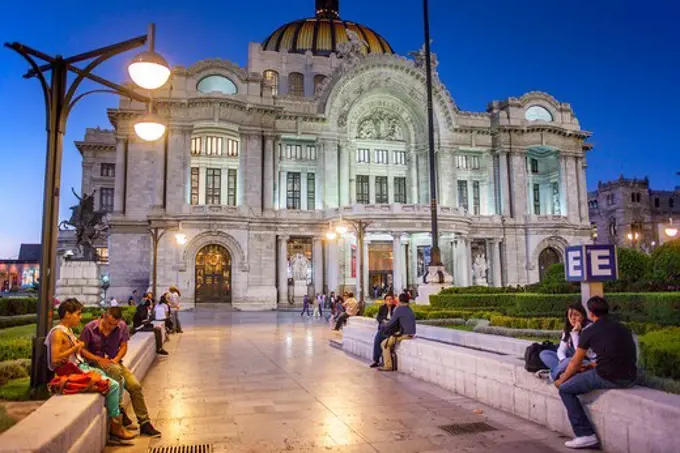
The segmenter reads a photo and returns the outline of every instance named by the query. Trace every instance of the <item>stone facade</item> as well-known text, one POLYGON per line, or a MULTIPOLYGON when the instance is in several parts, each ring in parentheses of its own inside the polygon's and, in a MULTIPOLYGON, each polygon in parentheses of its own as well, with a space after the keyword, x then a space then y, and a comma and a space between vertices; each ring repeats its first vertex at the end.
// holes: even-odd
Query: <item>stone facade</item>
MULTIPOLYGON (((292 261, 296 253, 305 255, 310 271, 297 285, 306 285, 310 293, 357 288, 359 263, 363 259, 366 295, 373 284, 416 285, 429 254, 430 206, 425 72, 419 53, 412 59, 390 54, 352 52, 350 47, 325 55, 264 50, 259 43, 250 43, 247 68, 222 60, 203 60, 189 67, 174 67, 170 82, 154 96, 154 107, 168 122, 168 134, 157 143, 142 143, 131 128, 145 106, 126 99, 108 113, 113 126, 100 159, 115 163, 114 203, 108 240, 112 296, 124 298, 134 288, 146 290, 151 279, 153 248, 148 226, 181 227, 189 242, 178 245, 171 230, 158 243, 158 288, 179 285, 185 304, 192 305, 205 286, 204 278, 224 287, 225 298, 240 308, 273 308, 289 301, 293 290, 292 261), (330 225, 347 219, 369 221, 364 257, 357 256, 356 235, 351 233, 332 241, 325 237, 330 225), (215 255, 205 256, 200 252, 212 244, 228 252, 227 271, 215 255), (302 74, 304 91, 293 95, 291 73, 302 74)), ((485 113, 461 111, 435 72, 434 83, 435 136, 440 240, 444 262, 456 285, 473 284, 473 265, 479 254, 484 261, 486 283, 497 286, 532 283, 539 279, 539 254, 549 248, 561 255, 566 245, 588 241, 589 226, 585 180, 585 142, 590 134, 582 130, 570 106, 541 91, 490 103, 485 113)), ((83 163, 83 181, 97 185, 96 167, 83 163)), ((88 135, 78 148, 96 139, 88 135)))
POLYGON ((637 247, 648 251, 672 238, 664 232, 674 219, 680 217, 680 190, 650 190, 649 179, 629 179, 622 176, 618 179, 607 182, 599 182, 597 190, 588 193, 588 206, 591 223, 597 227, 598 236, 597 243, 637 247), (636 240, 634 233, 638 235, 636 240))

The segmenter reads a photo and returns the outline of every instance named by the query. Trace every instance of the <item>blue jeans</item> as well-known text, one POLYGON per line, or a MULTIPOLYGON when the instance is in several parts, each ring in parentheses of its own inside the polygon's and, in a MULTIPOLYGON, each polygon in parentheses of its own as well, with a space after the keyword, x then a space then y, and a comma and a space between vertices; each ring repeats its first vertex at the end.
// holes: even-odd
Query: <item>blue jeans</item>
POLYGON ((303 309, 301 313, 301 316, 305 314, 305 311, 309 317, 310 316, 311 316, 310 308, 309 304, 304 304, 303 307, 303 309))
POLYGON ((374 338, 373 353, 373 363, 380 363, 382 355, 382 349, 381 344, 388 336, 383 335, 381 331, 377 331, 374 338))
POLYGON ((559 387, 559 394, 567 410, 569 419, 576 437, 589 436, 595 434, 595 430, 587 416, 578 397, 580 395, 588 393, 593 390, 604 389, 627 388, 632 386, 635 382, 625 381, 614 383, 609 381, 599 376, 594 368, 589 370, 575 375, 559 387))
POLYGON ((541 360, 550 370, 550 379, 552 383, 559 378, 559 377, 567 368, 571 358, 571 356, 567 356, 564 360, 560 361, 558 357, 556 352, 551 350, 545 350, 540 352, 539 356, 541 360))

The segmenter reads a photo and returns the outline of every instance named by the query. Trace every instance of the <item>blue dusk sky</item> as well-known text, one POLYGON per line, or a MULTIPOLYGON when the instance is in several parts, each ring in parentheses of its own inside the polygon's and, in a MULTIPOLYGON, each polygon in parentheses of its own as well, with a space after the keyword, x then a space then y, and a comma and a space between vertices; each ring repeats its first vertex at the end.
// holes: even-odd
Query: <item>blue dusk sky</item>
MULTIPOLYGON (((440 75, 461 110, 484 111, 488 103, 540 89, 573 106, 582 128, 593 132, 593 150, 588 156, 588 188, 593 190, 599 180, 649 176, 653 188, 670 189, 680 182, 680 154, 677 148, 677 109, 680 104, 680 36, 678 0, 573 0, 568 2, 487 0, 473 1, 431 0, 433 50, 438 54, 440 75)), ((262 41, 282 23, 313 15, 314 0, 196 1, 119 0, 114 2, 52 1, 37 0, 3 5, 0 26, 1 41, 18 41, 47 53, 68 56, 145 34, 147 23, 157 23, 157 49, 174 65, 189 65, 202 59, 219 57, 246 66, 248 42, 262 41)), ((13 51, 2 48, 0 58, 0 259, 17 256, 20 242, 40 242, 45 154, 45 122, 42 95, 37 81, 21 78, 28 65, 13 51)), ((421 0, 368 1, 340 0, 341 17, 368 25, 383 35, 401 56, 421 46, 423 41, 421 0)), ((105 109, 117 104, 114 96, 103 94, 86 97, 71 114, 65 139, 60 220, 68 217, 68 207, 75 203, 70 187, 80 190, 81 158, 72 142, 82 139, 86 127, 110 128, 105 109)), ((134 55, 134 50, 103 65, 97 74, 118 82, 126 80, 126 60, 134 55)))

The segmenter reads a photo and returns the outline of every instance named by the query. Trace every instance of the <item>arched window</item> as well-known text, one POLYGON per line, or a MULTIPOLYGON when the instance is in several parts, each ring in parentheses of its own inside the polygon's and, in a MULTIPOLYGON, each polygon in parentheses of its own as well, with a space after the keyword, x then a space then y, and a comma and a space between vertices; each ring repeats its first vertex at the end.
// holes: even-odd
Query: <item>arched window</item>
POLYGON ((326 80, 326 76, 322 74, 316 74, 314 77, 314 93, 316 93, 318 89, 324 82, 326 80))
POLYGON ((292 96, 296 96, 303 97, 304 95, 304 78, 303 74, 297 72, 289 73, 288 88, 288 95, 292 96))
POLYGON ((277 96, 279 93, 279 73, 273 70, 265 70, 263 73, 263 77, 266 84, 272 87, 272 95, 277 96))
POLYGON ((237 94, 237 88, 233 81, 226 77, 221 75, 210 75, 200 80, 197 85, 197 90, 202 93, 207 94, 207 93, 216 92, 229 95, 237 94))

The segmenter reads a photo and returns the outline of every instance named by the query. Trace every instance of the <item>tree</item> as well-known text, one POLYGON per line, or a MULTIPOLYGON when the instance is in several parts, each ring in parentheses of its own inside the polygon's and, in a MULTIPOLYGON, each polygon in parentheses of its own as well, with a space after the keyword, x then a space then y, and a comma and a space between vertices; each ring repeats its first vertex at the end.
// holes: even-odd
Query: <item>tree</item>
POLYGON ((664 282, 672 281, 680 279, 680 238, 666 243, 652 252, 648 275, 650 279, 655 281, 664 282))
POLYGON ((628 283, 636 282, 644 279, 648 272, 651 260, 649 255, 641 251, 630 248, 617 247, 617 256, 619 272, 619 280, 628 283))

